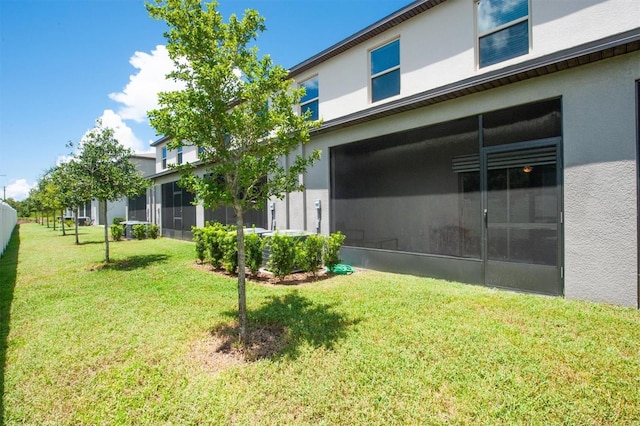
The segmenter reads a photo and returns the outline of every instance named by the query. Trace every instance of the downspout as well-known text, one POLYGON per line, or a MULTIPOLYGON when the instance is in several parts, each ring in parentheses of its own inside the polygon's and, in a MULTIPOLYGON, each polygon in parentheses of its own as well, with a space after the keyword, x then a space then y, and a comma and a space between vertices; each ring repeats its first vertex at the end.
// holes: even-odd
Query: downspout
POLYGON ((636 172, 637 176, 636 195, 637 207, 636 211, 637 223, 636 234, 637 240, 637 248, 636 252, 637 262, 637 303, 636 308, 640 310, 640 80, 636 80, 636 85, 636 159, 636 172))
MULTIPOLYGON (((308 232, 307 225, 307 190, 306 185, 304 189, 302 192, 303 218, 303 229, 308 232)), ((306 158, 305 146, 303 144, 301 147, 301 154, 303 158, 306 158)), ((305 174, 302 174, 301 179, 303 187, 304 186, 306 182, 306 178, 305 174)))

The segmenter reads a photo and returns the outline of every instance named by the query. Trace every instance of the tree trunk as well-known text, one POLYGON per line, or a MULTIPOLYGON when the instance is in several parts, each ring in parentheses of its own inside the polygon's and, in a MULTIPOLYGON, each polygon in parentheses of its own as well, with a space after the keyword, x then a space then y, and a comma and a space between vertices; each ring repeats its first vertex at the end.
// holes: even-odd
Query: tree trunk
POLYGON ((108 228, 109 228, 107 218, 107 202, 108 201, 104 200, 100 202, 100 206, 103 210, 103 216, 105 221, 104 228, 105 250, 105 262, 107 263, 110 261, 109 256, 109 249, 108 228))
POLYGON ((76 206, 75 215, 75 244, 77 245, 81 244, 79 242, 78 225, 79 207, 76 206))
POLYGON ((53 219, 52 217, 53 223, 53 230, 56 231, 57 229, 56 221, 55 214, 56 216, 55 210, 52 211, 53 219))
POLYGON ((50 226, 49 221, 49 214, 47 211, 46 214, 47 212, 46 223, 47 228, 51 227, 50 226))
POLYGON ((61 221, 62 235, 65 236, 66 236, 65 226, 65 222, 64 209, 61 209, 61 221))
POLYGON ((245 253, 243 223, 243 207, 235 205, 234 208, 237 218, 236 226, 237 234, 238 262, 238 297, 239 319, 239 337, 242 344, 247 344, 247 321, 246 298, 246 291, 245 280, 246 276, 245 259, 245 253))

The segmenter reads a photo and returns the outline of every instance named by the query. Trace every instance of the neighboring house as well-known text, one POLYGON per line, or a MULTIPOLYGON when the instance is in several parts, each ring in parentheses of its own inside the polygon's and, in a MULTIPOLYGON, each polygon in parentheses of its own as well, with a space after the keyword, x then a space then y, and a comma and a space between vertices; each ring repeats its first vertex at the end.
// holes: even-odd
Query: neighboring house
MULTIPOLYGON (((461 282, 639 307, 638 262, 638 162, 640 70, 640 8, 634 0, 547 1, 543 0, 419 0, 291 68, 291 77, 308 91, 299 108, 324 121, 301 151, 320 149, 323 157, 303 177, 306 190, 269 203, 264 222, 280 227, 328 233, 342 231, 347 237, 341 256, 346 263, 376 269, 437 277, 461 282)), ((156 142, 155 211, 184 236, 185 224, 204 224, 204 210, 184 204, 194 199, 173 184, 178 178, 163 163, 176 161, 178 153, 165 151, 166 139, 156 142)), ((197 159, 197 149, 185 147, 182 156, 197 159)))
MULTIPOLYGON (((140 209, 146 210, 147 194, 145 194, 133 199, 124 198, 113 202, 107 202, 107 214, 106 218, 102 215, 98 200, 92 200, 90 204, 84 207, 81 211, 79 217, 85 216, 90 217, 94 225, 110 225, 115 217, 123 217, 128 219, 145 221, 150 220, 146 218, 146 212, 143 214, 140 209)), ((149 177, 155 172, 155 153, 141 153, 132 155, 131 160, 144 177, 149 177)))
MULTIPOLYGON (((161 234, 166 237, 190 240, 192 237, 191 226, 203 226, 206 221, 214 221, 226 224, 235 224, 236 220, 232 208, 205 209, 202 205, 195 203, 195 196, 178 185, 180 175, 169 166, 185 163, 200 165, 197 146, 184 146, 176 150, 171 150, 167 148, 168 138, 162 138, 151 144, 156 149, 155 164, 156 173, 152 176, 154 184, 151 190, 150 209, 153 212, 150 221, 159 225, 161 229, 161 234)), ((247 226, 266 227, 266 209, 246 212, 244 220, 247 226)), ((205 167, 200 167, 195 173, 205 173, 205 167)))

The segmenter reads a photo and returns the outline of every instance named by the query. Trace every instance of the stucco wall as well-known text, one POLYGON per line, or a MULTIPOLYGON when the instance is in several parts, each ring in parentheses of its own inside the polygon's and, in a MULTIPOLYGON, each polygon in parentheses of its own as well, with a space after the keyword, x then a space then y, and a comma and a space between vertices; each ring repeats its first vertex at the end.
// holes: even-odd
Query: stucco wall
MULTIPOLYGON (((640 79, 640 51, 582 67, 533 79, 436 105, 313 137, 308 149, 321 149, 323 158, 308 171, 305 180, 308 200, 323 199, 323 224, 330 224, 329 192, 330 186, 329 147, 399 131, 544 99, 562 97, 563 114, 564 200, 564 256, 565 294, 567 298, 589 300, 638 307, 637 249, 636 136, 635 82, 640 79)), ((306 214, 308 219, 314 215, 313 202, 308 202, 305 211, 290 209, 290 215, 306 214)), ((279 224, 285 219, 279 214, 279 224)))
POLYGON ((640 78, 640 54, 637 53, 577 70, 570 74, 576 89, 566 92, 563 103, 565 134, 564 156, 565 166, 565 293, 568 298, 583 299, 633 306, 638 306, 637 257, 637 189, 635 80, 640 78))
POLYGON ((370 96, 369 51, 396 38, 400 38, 400 65, 401 75, 400 94, 375 103, 380 104, 439 87, 517 63, 543 56, 638 27, 640 20, 640 9, 636 0, 531 0, 530 19, 531 28, 529 53, 491 66, 479 68, 476 49, 476 20, 473 0, 450 0, 352 48, 347 52, 332 58, 297 76, 296 81, 301 82, 313 76, 318 76, 319 86, 319 115, 326 121, 371 107, 370 96))

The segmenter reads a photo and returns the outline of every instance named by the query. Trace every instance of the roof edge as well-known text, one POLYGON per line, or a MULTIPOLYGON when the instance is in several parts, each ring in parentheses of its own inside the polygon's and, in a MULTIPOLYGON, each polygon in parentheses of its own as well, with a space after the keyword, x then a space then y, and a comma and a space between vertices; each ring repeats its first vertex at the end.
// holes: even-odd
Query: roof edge
POLYGON ((448 0, 418 0, 381 19, 352 35, 294 66, 289 71, 289 77, 291 78, 302 73, 311 68, 327 60, 396 26, 403 22, 448 0))
POLYGON ((580 66, 640 50, 640 26, 638 28, 557 52, 475 76, 462 80, 359 111, 324 122, 321 127, 313 130, 311 134, 321 134, 391 115, 458 98, 471 94, 580 66))

